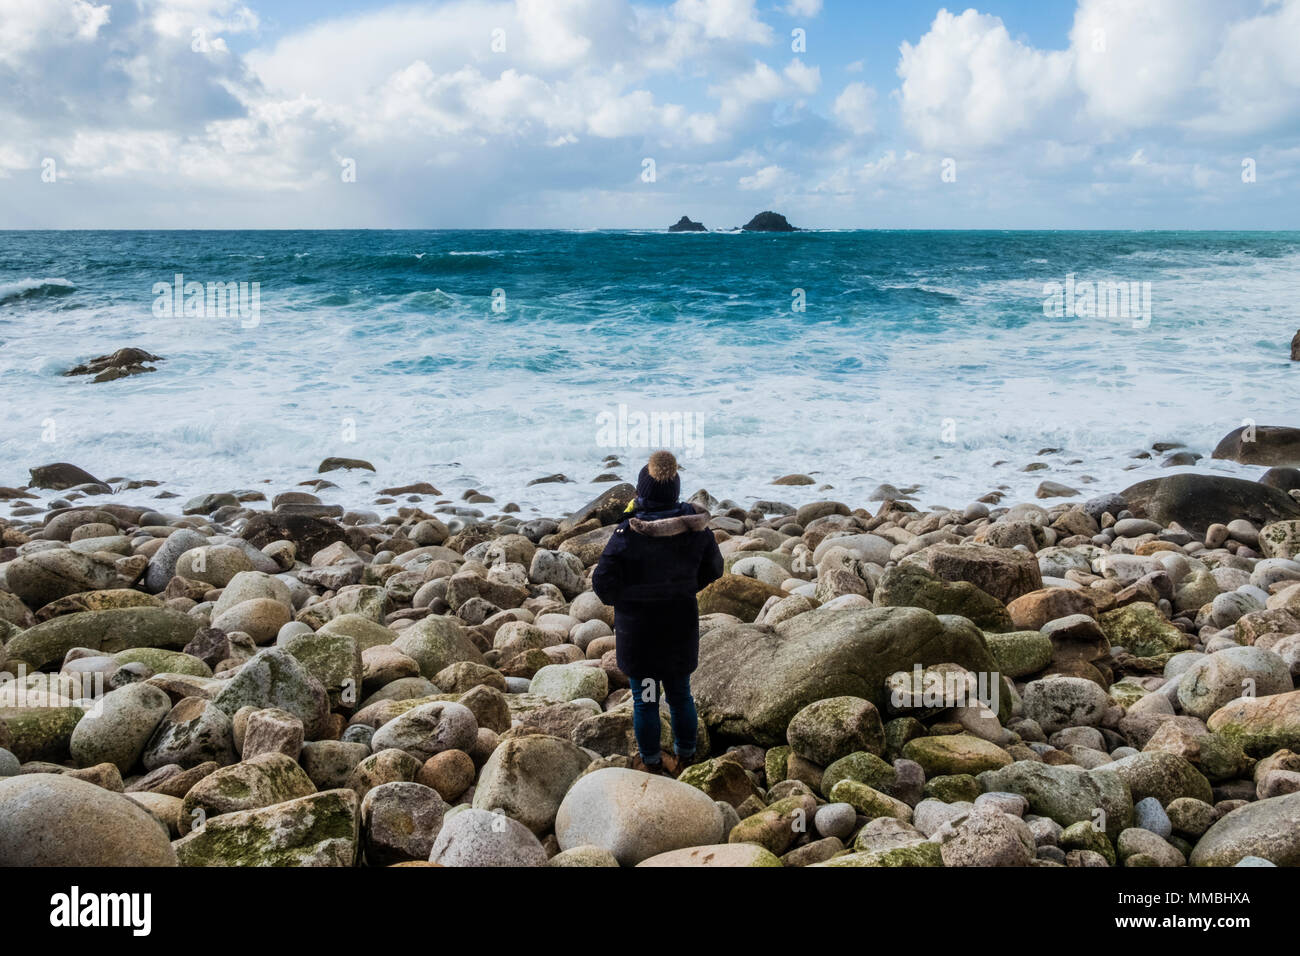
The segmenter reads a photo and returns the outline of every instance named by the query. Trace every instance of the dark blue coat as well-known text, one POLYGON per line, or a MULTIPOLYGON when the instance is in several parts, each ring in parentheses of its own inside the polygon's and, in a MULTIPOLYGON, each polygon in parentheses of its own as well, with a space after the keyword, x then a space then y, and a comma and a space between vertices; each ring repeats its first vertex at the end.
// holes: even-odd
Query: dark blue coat
POLYGON ((712 532, 706 528, 710 516, 690 504, 679 504, 666 511, 638 512, 618 526, 608 543, 592 576, 594 590, 603 603, 615 606, 616 661, 623 674, 639 679, 672 677, 691 673, 697 667, 699 639, 697 592, 721 576, 724 562, 712 532))

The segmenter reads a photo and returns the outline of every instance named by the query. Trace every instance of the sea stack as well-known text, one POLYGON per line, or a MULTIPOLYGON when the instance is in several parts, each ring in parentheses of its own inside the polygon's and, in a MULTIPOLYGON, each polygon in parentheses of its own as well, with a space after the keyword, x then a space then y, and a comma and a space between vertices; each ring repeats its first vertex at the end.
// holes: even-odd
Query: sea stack
POLYGON ((676 223, 668 227, 668 232, 702 232, 707 231, 705 226, 701 222, 693 221, 687 216, 683 215, 676 223))
POLYGON ((1298 330, 1292 340, 1291 345, 1291 360, 1296 361, 1300 361, 1300 330, 1298 330))
POLYGON ((753 217, 746 225, 742 227, 744 231, 775 232, 791 232, 800 230, 790 224, 783 215, 769 211, 763 211, 753 217))

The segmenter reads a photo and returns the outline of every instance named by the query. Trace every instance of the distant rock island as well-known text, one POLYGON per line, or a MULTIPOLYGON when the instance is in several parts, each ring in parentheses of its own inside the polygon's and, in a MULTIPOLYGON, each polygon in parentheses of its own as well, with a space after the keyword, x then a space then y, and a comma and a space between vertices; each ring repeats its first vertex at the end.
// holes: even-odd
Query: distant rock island
POLYGON ((707 231, 705 226, 701 222, 693 221, 687 216, 683 215, 676 223, 667 228, 669 232, 696 232, 707 231))
POLYGON ((743 231, 776 232, 790 232, 799 230, 790 224, 783 215, 768 211, 763 211, 753 217, 746 225, 742 227, 743 231))

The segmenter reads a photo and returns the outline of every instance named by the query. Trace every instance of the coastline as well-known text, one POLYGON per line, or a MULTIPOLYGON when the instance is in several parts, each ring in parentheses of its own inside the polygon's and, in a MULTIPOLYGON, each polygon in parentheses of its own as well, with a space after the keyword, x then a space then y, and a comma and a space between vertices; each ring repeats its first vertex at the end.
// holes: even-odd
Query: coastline
MULTIPOLYGON (((811 484, 773 485, 771 498, 754 508, 696 493, 726 558, 727 574, 700 593, 701 655, 693 686, 708 747, 678 781, 628 770, 633 752, 627 684, 614 659, 613 612, 590 592, 591 569, 630 500, 631 486, 612 480, 579 510, 543 517, 413 484, 368 513, 325 504, 306 488, 279 488, 252 502, 215 491, 199 500, 151 499, 147 487, 81 497, 74 485, 0 522, 3 669, 20 676, 0 687, 0 753, 0 791, 33 794, 21 826, 32 832, 60 832, 66 807, 117 822, 10 850, 29 863, 203 865, 689 865, 716 858, 714 865, 1221 865, 1300 862, 1300 582, 1300 492, 1200 471, 1074 499, 976 502, 937 512, 909 500, 843 501, 811 484), (295 824, 304 812, 332 822, 337 838, 295 824), (647 808, 626 813, 630 789, 646 786, 647 808), (814 495, 796 506, 781 501, 785 491, 814 495), (1244 675, 1255 693, 1238 697, 1244 675)), ((38 475, 55 484, 91 476, 57 468, 38 475)))

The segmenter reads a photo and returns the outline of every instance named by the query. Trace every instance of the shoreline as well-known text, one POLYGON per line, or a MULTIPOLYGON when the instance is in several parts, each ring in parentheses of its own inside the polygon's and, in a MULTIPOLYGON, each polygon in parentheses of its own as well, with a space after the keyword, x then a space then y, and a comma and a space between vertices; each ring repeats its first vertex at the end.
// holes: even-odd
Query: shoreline
MULTIPOLYGON (((104 824, 15 850, 26 863, 169 865, 612 865, 1043 866, 1296 864, 1300 854, 1300 493, 1220 475, 1171 473, 1081 500, 976 503, 936 512, 909 501, 840 502, 832 494, 785 508, 779 493, 818 486, 784 485, 759 509, 694 494, 723 550, 727 574, 700 593, 701 652, 692 684, 701 719, 702 750, 678 780, 634 771, 628 683, 614 659, 613 612, 590 591, 591 571, 633 491, 614 481, 577 511, 544 517, 408 488, 380 514, 344 513, 301 488, 242 503, 222 491, 157 512, 140 489, 63 501, 0 520, 0 670, 19 677, 0 684, 0 794, 34 797, 0 805, 0 831, 63 832, 66 808, 104 824), (332 838, 298 821, 327 820, 332 838), (80 700, 86 679, 106 696, 80 700), (650 803, 630 813, 632 791, 650 803), (1243 674, 1256 694, 1238 697, 1243 674)), ((57 470, 39 475, 57 483, 85 475, 57 470)))
MULTIPOLYGON (((770 461, 771 476, 747 481, 725 496, 745 507, 760 501, 782 501, 794 507, 825 497, 840 497, 872 507, 885 500, 902 500, 925 510, 959 509, 974 501, 1035 501, 1040 504, 1081 503, 1107 489, 1175 474, 1207 473, 1251 481, 1259 480, 1271 466, 1210 457, 1213 445, 1190 446, 1182 441, 1158 440, 1122 456, 1108 455, 1088 459, 1065 448, 1040 448, 1037 455, 998 457, 982 468, 988 479, 971 480, 950 475, 966 473, 962 466, 936 456, 927 477, 914 475, 915 464, 901 478, 889 464, 865 468, 884 477, 867 477, 838 468, 834 474, 819 469, 777 473, 780 465, 788 466, 808 456, 788 456, 770 461), (929 490, 937 486, 949 489, 959 480, 965 494, 929 490), (1116 480, 1097 479, 1090 473, 1109 468, 1116 480)), ((372 470, 361 468, 324 471, 305 463, 301 468, 278 469, 278 477, 261 477, 218 490, 200 478, 162 479, 106 472, 90 458, 71 456, 63 461, 90 465, 87 474, 110 489, 109 496, 127 496, 168 513, 205 494, 231 493, 253 508, 265 508, 276 493, 299 489, 315 493, 323 504, 387 515, 399 503, 388 490, 422 483, 434 486, 440 493, 411 502, 434 508, 463 506, 471 492, 493 499, 475 502, 484 519, 508 506, 539 517, 570 512, 614 482, 635 480, 636 462, 654 449, 612 449, 602 457, 602 448, 579 464, 552 462, 562 470, 513 477, 499 474, 480 477, 460 462, 395 467, 376 462, 372 470)), ((34 487, 27 481, 0 482, 0 509, 6 502, 24 518, 24 507, 43 509, 70 490, 34 487)), ((736 483, 706 476, 707 462, 689 455, 678 452, 685 488, 734 487, 736 483)), ((94 499, 88 490, 73 490, 73 501, 94 499)))

